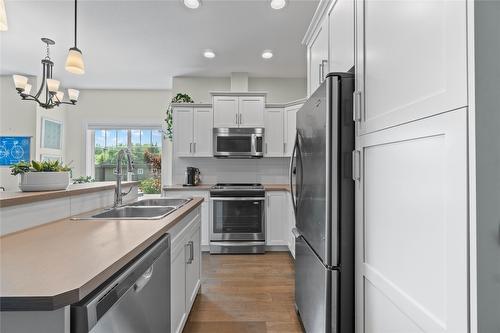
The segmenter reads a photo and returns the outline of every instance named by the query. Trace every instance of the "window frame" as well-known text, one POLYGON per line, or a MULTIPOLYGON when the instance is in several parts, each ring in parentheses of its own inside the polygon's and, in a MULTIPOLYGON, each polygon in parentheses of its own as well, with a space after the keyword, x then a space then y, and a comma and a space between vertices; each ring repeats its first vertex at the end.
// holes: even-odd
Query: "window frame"
MULTIPOLYGON (((131 130, 151 130, 150 140, 152 140, 152 131, 156 130, 163 134, 164 129, 162 125, 157 123, 140 123, 134 122, 132 123, 86 123, 84 134, 85 150, 85 174, 90 176, 95 180, 95 130, 127 130, 127 145, 130 150, 131 147, 131 130)), ((160 148, 162 156, 164 155, 165 138, 162 135, 161 142, 161 146, 160 148)), ((164 163, 162 158, 162 164, 164 163)))

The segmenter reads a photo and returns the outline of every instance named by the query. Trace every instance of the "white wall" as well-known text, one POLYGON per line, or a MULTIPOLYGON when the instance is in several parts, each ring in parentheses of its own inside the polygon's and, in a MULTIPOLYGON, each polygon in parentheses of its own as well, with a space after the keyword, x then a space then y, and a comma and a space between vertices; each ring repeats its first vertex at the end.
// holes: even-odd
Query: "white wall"
MULTIPOLYGON (((168 90, 157 90, 153 91, 139 90, 81 90, 78 104, 70 109, 68 107, 67 120, 67 130, 69 134, 67 137, 67 151, 66 162, 72 161, 73 172, 74 177, 78 177, 86 174, 86 150, 85 135, 88 124, 100 124, 104 125, 109 124, 138 125, 160 125, 164 127, 165 113, 169 102, 171 98, 171 92, 168 90)), ((164 145, 163 155, 167 156, 167 146, 164 141, 164 145)), ((162 175, 168 175, 168 170, 162 170, 162 175)))
MULTIPOLYGON (((48 118, 63 122, 63 131, 64 131, 66 116, 66 107, 62 106, 49 110, 38 107, 36 103, 32 101, 22 101, 15 89, 11 76, 0 76, 0 136, 32 136, 30 158, 39 160, 42 153, 54 153, 41 147, 41 118, 48 118)), ((18 191, 17 185, 18 181, 16 177, 10 175, 10 171, 8 167, 0 167, 0 186, 4 186, 7 191, 18 191)), ((36 91, 37 87, 35 77, 29 77, 29 80, 33 87, 31 91, 36 91)), ((65 157, 65 132, 63 132, 63 147, 62 151, 58 153, 65 157)))
POLYGON ((249 91, 267 91, 268 93, 266 103, 285 103, 305 98, 306 96, 307 83, 306 79, 300 78, 249 78, 249 91))
MULTIPOLYGON (((268 92, 267 99, 267 103, 286 103, 306 97, 306 79, 302 78, 254 78, 250 77, 248 80, 249 91, 264 91, 268 92)), ((173 87, 172 91, 174 95, 178 93, 186 93, 190 95, 196 103, 211 103, 210 91, 230 91, 231 83, 229 77, 212 78, 198 77, 173 77, 173 87)))

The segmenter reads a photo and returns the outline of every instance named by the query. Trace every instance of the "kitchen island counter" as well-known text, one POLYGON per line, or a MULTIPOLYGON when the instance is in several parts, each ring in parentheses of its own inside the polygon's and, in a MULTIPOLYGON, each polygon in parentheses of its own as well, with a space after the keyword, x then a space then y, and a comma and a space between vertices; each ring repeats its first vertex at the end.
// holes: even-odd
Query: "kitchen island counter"
POLYGON ((58 309, 81 300, 122 268, 191 212, 201 205, 203 198, 192 198, 194 199, 164 218, 157 220, 93 220, 75 221, 68 218, 4 236, 0 238, 0 303, 2 311, 46 311, 58 309))

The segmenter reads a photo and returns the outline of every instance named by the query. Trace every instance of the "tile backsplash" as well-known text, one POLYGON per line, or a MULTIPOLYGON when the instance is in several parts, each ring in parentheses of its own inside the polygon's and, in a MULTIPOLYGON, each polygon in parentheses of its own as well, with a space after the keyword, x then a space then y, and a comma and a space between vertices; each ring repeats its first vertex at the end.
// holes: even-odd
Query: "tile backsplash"
POLYGON ((202 183, 233 182, 252 182, 277 184, 288 183, 288 174, 289 158, 273 158, 251 159, 227 159, 205 158, 175 158, 173 165, 173 184, 180 184, 184 183, 186 167, 189 166, 200 168, 202 183))

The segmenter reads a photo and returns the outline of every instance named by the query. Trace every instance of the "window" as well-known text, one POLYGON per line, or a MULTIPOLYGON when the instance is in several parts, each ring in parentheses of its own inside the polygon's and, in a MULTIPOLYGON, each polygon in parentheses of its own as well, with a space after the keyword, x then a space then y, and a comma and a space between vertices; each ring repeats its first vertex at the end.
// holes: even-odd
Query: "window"
MULTIPOLYGON (((120 149, 127 148, 131 151, 134 162, 134 171, 133 180, 143 181, 151 186, 159 188, 161 181, 161 160, 162 134, 160 128, 129 128, 97 127, 88 130, 91 145, 90 149, 91 165, 89 165, 93 178, 97 181, 113 181, 117 178, 114 173, 116 166, 117 155, 120 149)), ((123 179, 127 179, 126 172, 124 172, 123 179)))

